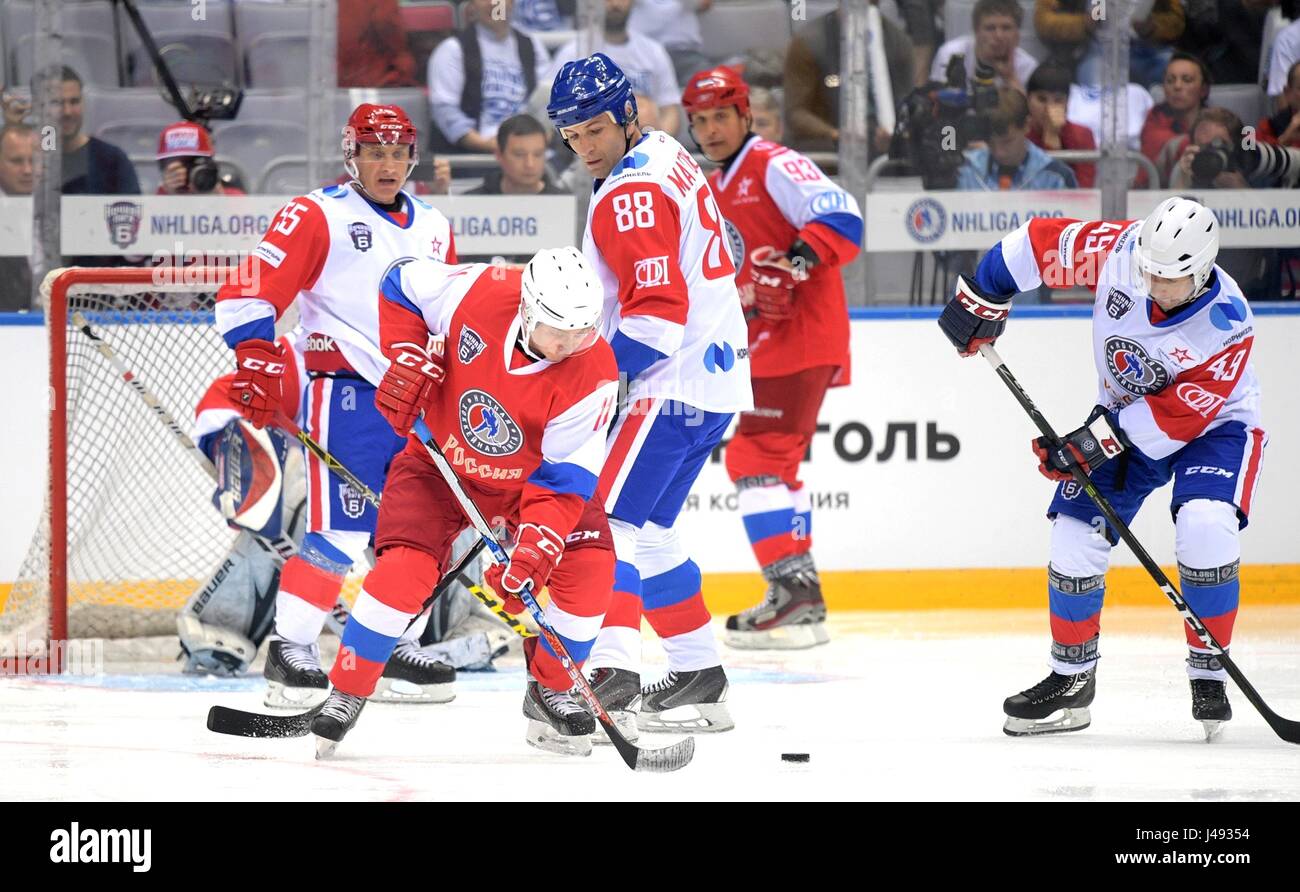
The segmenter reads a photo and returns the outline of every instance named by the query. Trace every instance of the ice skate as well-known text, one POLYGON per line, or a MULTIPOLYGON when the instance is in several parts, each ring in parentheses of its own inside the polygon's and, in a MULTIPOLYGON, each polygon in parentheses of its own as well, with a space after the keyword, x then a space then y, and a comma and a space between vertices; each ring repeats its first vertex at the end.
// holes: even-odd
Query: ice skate
POLYGON ((320 711, 312 720, 310 726, 311 733, 316 736, 316 759, 324 759, 333 755, 338 745, 355 724, 366 702, 366 698, 352 695, 333 689, 328 695, 320 711))
POLYGON ((1192 713, 1194 718, 1203 724, 1206 742, 1212 741, 1221 733, 1223 724, 1232 719, 1232 710, 1227 698, 1226 682, 1212 679, 1192 678, 1190 682, 1192 694, 1192 713))
POLYGON ((392 653, 371 699, 381 702, 398 703, 447 703, 455 698, 453 685, 456 675, 455 669, 433 657, 413 641, 399 641, 392 653))
POLYGON ((1089 707, 1095 697, 1095 668, 1077 674, 1063 675, 1054 671, 1040 683, 1004 701, 1004 711, 1007 716, 1003 731, 1009 736, 1031 736, 1081 730, 1091 725, 1089 707))
POLYGON ((825 628, 826 609, 816 571, 802 571, 772 579, 761 603, 727 619, 724 640, 728 646, 738 649, 804 649, 827 643, 829 638, 825 628))
MULTIPOLYGON (((635 742, 639 736, 637 717, 641 699, 640 677, 637 672, 609 667, 602 667, 592 671, 589 679, 593 691, 619 730, 628 741, 635 742)), ((603 727, 597 722, 593 738, 595 744, 609 744, 610 740, 603 727)))
POLYGON ((637 721, 642 732, 702 733, 727 731, 735 726, 725 703, 728 686, 726 675, 721 665, 700 670, 680 672, 672 670, 662 679, 642 689, 642 702, 637 721))
POLYGON ((584 756, 591 755, 591 736, 597 727, 595 721, 579 699, 568 691, 557 691, 544 687, 530 679, 523 704, 523 713, 529 720, 526 735, 527 744, 543 750, 559 754, 584 756))
POLYGON ((314 643, 307 645, 296 644, 273 634, 269 642, 263 673, 268 685, 264 703, 267 707, 296 710, 307 710, 322 702, 328 694, 329 680, 321 666, 318 645, 314 643))

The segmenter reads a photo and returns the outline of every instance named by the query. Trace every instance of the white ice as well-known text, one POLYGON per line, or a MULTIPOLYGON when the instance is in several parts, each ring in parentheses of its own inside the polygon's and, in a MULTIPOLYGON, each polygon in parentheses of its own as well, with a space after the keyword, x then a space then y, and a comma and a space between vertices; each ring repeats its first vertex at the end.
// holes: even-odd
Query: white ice
MULTIPOLYGON (((260 711, 261 679, 188 679, 171 670, 56 679, 0 678, 0 798, 7 800, 337 800, 516 800, 525 798, 642 800, 965 799, 988 800, 1294 800, 1300 798, 1300 748, 1279 741, 1234 685, 1230 690, 1235 718, 1212 744, 1191 717, 1182 638, 1173 608, 1114 608, 1105 615, 1093 726, 1079 733, 1015 740, 1002 734, 1001 700, 1046 675, 1046 611, 834 614, 829 646, 784 654, 725 651, 736 731, 699 737, 694 763, 672 775, 633 774, 607 746, 585 759, 542 754, 523 743, 522 670, 513 659, 496 673, 461 674, 454 703, 437 706, 370 704, 332 761, 315 761, 312 739, 262 740, 218 736, 205 730, 204 716, 213 703, 260 711), (784 752, 809 752, 808 764, 782 763, 784 752)), ((1243 608, 1232 653, 1248 677, 1277 713, 1300 718, 1300 607, 1243 608)), ((661 651, 647 643, 653 665, 663 667, 661 651)))

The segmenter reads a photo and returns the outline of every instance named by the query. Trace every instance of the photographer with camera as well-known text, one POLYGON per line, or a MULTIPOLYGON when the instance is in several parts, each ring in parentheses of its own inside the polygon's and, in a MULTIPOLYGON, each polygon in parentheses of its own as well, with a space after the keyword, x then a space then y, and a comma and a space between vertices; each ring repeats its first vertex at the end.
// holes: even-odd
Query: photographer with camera
POLYGON ((989 116, 989 134, 986 145, 965 151, 965 163, 957 172, 957 189, 978 191, 1072 189, 1078 186, 1075 175, 1068 165, 1054 159, 1029 140, 1029 110, 1026 96, 1017 89, 1003 88, 998 90, 998 105, 989 116))
POLYGON ((166 126, 160 134, 157 155, 161 176, 158 195, 200 194, 205 195, 245 195, 242 190, 222 183, 219 177, 211 134, 200 124, 183 121, 166 126))
POLYGON ((1170 142, 1162 153, 1178 160, 1171 167, 1168 188, 1176 190, 1199 189, 1245 189, 1254 188, 1243 172, 1241 148, 1243 141, 1243 124, 1236 114, 1225 108, 1207 107, 1199 112, 1188 135, 1170 142))

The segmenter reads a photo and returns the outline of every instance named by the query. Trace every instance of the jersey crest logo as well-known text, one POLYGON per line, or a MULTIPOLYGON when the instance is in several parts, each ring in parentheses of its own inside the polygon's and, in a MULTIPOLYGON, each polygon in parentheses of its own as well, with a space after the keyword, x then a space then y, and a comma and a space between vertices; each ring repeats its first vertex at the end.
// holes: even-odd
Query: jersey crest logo
POLYGON ((664 255, 635 261, 634 268, 635 279, 637 288, 647 288, 669 285, 669 270, 668 257, 664 255))
POLYGON ((338 486, 338 499, 344 513, 348 518, 358 519, 363 515, 365 508, 365 501, 361 494, 349 483, 341 482, 338 486))
POLYGON ((458 344, 457 357, 462 364, 468 364, 480 354, 485 348, 486 344, 483 338, 465 324, 462 329, 458 344))
POLYGON ((348 231, 355 249, 362 252, 368 251, 372 246, 372 231, 368 224, 361 222, 354 222, 348 225, 348 231))
POLYGON ((114 245, 119 248, 129 247, 136 241, 142 216, 142 205, 127 201, 118 201, 110 204, 105 208, 105 216, 110 238, 114 245))
POLYGON ((459 402, 459 419, 462 432, 468 443, 481 453, 493 456, 505 456, 519 451, 523 444, 523 434, 518 425, 495 398, 482 390, 470 389, 462 395, 459 402))
POLYGON ((1128 313, 1133 307, 1135 303, 1133 298, 1117 288, 1111 288, 1108 293, 1106 305, 1107 314, 1112 318, 1118 320, 1128 313))
POLYGON ((1137 396, 1143 396, 1161 391, 1170 381, 1169 373, 1162 365, 1150 358, 1139 343, 1125 338, 1111 337, 1105 343, 1104 350, 1108 367, 1116 382, 1128 392, 1137 396))
POLYGON ((733 263, 738 273, 748 255, 745 249, 745 242, 740 229, 724 217, 723 222, 733 263))

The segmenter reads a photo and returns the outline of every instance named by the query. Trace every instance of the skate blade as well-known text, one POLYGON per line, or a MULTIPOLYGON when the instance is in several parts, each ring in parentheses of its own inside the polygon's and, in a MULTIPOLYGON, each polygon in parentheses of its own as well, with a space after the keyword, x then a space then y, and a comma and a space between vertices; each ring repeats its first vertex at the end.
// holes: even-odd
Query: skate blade
POLYGON ((1225 722, 1221 720, 1201 720, 1202 723, 1206 742, 1213 742, 1222 732, 1225 722))
POLYGON ((1007 717, 1003 731, 1010 737, 1036 736, 1082 730, 1090 726, 1090 712, 1085 706, 1059 710, 1042 719, 1026 719, 1007 717))
POLYGON ((707 704, 693 704, 676 707, 656 713, 640 712, 637 717, 637 723, 640 730, 647 733, 721 733, 735 728, 725 702, 707 704))
POLYGON ((453 683, 421 685, 408 681, 381 677, 374 694, 369 698, 378 702, 393 703, 431 703, 435 704, 451 702, 456 696, 453 683))
POLYGON ((263 702, 266 707, 276 709, 284 709, 296 711, 304 711, 312 708, 324 702, 329 693, 328 688, 287 687, 281 683, 268 680, 268 689, 263 702))
MULTIPOLYGON (((635 743, 638 739, 640 733, 637 722, 637 713, 629 711, 621 711, 607 710, 608 714, 612 718, 617 729, 629 742, 635 743)), ((603 726, 598 721, 595 733, 592 736, 592 743, 596 745, 610 745, 611 742, 603 726)))
POLYGON ((561 735, 547 723, 530 719, 526 733, 526 742, 531 746, 550 753, 573 756, 589 756, 592 751, 592 743, 589 735, 569 736, 561 735))
POLYGON ((732 649, 753 650, 792 650, 805 649, 828 643, 829 637, 823 622, 777 626, 764 631, 750 631, 726 630, 723 641, 732 649))
POLYGON ((328 759, 333 756, 341 741, 335 741, 322 737, 317 736, 315 741, 316 745, 316 751, 315 758, 318 760, 328 759))

